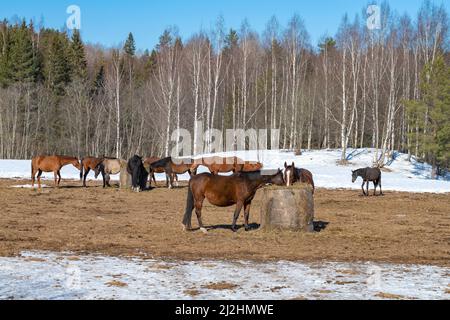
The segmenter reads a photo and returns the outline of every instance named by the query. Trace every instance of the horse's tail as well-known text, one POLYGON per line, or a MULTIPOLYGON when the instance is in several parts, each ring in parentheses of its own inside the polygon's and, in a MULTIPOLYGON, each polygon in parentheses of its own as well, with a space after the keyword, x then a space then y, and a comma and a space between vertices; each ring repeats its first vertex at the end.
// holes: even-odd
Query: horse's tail
POLYGON ((84 168, 83 161, 85 159, 81 158, 80 165, 81 166, 80 171, 80 180, 84 179, 83 178, 83 172, 84 168))
POLYGON ((185 214, 183 220, 183 224, 185 227, 186 228, 191 225, 192 212, 194 208, 194 198, 193 193, 191 187, 191 183, 189 183, 188 190, 187 198, 186 209, 185 214))

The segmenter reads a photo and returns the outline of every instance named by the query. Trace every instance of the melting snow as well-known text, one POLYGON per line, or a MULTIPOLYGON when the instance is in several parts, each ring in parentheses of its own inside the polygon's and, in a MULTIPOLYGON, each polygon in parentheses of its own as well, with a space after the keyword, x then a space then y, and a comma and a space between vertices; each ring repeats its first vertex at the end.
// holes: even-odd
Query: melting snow
POLYGON ((20 257, 8 258, 0 258, 0 299, 248 299, 252 300, 267 299, 380 299, 387 298, 416 299, 450 299, 448 291, 450 269, 436 266, 359 263, 335 263, 331 262, 315 263, 289 262, 285 261, 258 263, 247 261, 167 261, 151 259, 123 258, 100 256, 74 256, 68 253, 64 254, 36 252, 24 252, 20 257), (208 285, 221 283, 230 284, 221 290, 208 285))

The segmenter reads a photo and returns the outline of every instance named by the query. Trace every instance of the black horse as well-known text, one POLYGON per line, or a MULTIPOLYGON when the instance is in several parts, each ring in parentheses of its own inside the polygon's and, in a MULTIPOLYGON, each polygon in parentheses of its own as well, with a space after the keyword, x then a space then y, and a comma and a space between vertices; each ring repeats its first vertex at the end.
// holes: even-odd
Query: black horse
POLYGON ((143 158, 139 156, 135 155, 128 162, 127 167, 127 171, 132 177, 132 187, 133 191, 139 192, 142 190, 146 190, 147 186, 147 183, 148 173, 143 164, 143 158))
POLYGON ((357 179, 358 177, 362 177, 363 181, 362 187, 363 195, 365 196, 369 196, 369 182, 373 182, 374 184, 374 196, 376 195, 376 191, 378 184, 380 188, 380 195, 383 195, 381 184, 381 170, 378 168, 372 168, 366 167, 368 168, 357 169, 359 170, 352 171, 352 182, 354 183, 357 179), (366 187, 367 191, 367 194, 365 191, 363 186, 367 183, 366 187))

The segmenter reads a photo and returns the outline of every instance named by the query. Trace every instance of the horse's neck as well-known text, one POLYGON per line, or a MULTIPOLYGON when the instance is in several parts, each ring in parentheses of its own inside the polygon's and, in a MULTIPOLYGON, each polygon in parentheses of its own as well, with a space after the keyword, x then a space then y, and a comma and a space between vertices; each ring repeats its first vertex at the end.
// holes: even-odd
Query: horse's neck
POLYGON ((300 181, 301 177, 301 173, 302 169, 294 168, 294 182, 299 181, 300 181))
POLYGON ((250 180, 250 184, 253 189, 257 189, 266 184, 270 182, 271 178, 272 177, 268 176, 262 175, 258 177, 258 178, 250 180))
POLYGON ((61 165, 63 166, 74 163, 74 161, 77 159, 73 158, 61 158, 60 161, 61 165))

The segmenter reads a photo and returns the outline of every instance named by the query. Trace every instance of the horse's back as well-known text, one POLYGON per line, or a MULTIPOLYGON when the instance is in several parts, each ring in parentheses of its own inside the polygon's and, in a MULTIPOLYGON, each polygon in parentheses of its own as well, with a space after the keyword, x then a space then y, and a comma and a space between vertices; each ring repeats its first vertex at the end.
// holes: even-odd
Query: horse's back
POLYGON ((32 159, 32 167, 36 170, 40 170, 45 172, 54 171, 55 169, 59 164, 59 157, 54 155, 50 156, 46 156, 40 155, 42 156, 37 156, 33 158, 32 159))
POLYGON ((102 163, 103 163, 104 169, 107 174, 116 174, 120 172, 121 170, 121 160, 117 159, 104 159, 102 163))

